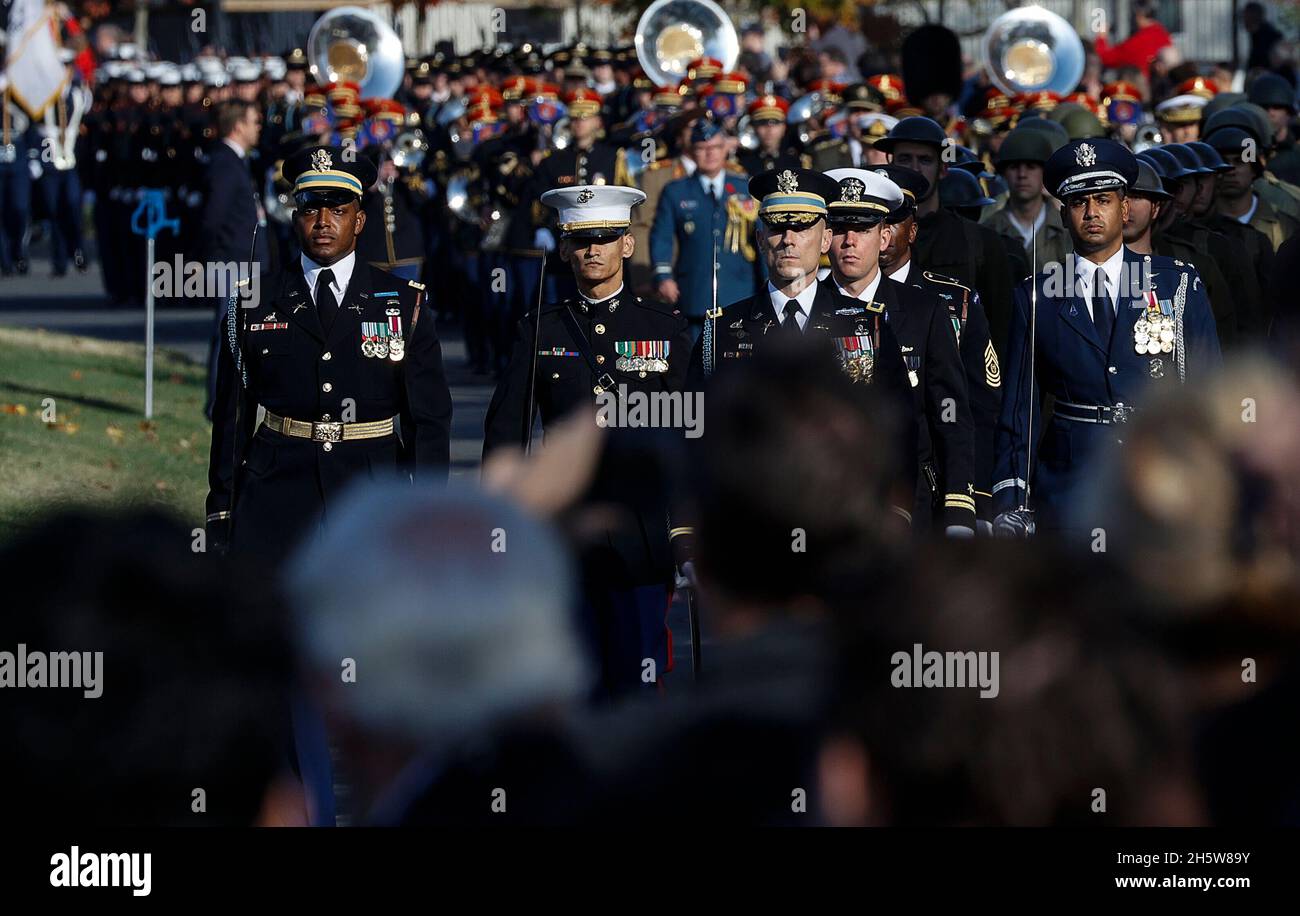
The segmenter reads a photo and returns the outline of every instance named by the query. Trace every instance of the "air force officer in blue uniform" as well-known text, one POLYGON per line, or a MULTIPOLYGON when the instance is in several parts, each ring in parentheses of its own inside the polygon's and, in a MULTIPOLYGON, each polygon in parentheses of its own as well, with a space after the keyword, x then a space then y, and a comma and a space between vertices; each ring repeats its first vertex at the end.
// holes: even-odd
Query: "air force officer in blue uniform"
POLYGON ((1039 528, 1059 531, 1076 490, 1100 446, 1123 441, 1125 424, 1150 396, 1151 389, 1201 381, 1222 363, 1213 315, 1201 279, 1191 265, 1168 257, 1137 254, 1123 245, 1122 230, 1128 207, 1126 191, 1139 172, 1133 154, 1120 144, 1103 138, 1074 141, 1058 149, 1045 166, 1046 187, 1062 202, 1062 217, 1072 236, 1075 254, 1022 283, 1015 292, 1005 377, 1008 383, 996 436, 993 496, 999 533, 1013 535, 1039 528), (1044 425, 1040 399, 1049 394, 1055 398, 1052 417, 1044 425), (1035 516, 1018 511, 1026 502, 1026 480, 1035 516), (1036 286, 1035 327, 1030 326, 1032 282, 1036 286), (1027 467, 1032 436, 1032 468, 1027 467))
POLYGON ((714 306, 712 261, 717 247, 717 307, 722 307, 754 295, 760 276, 754 240, 754 229, 759 204, 747 194, 747 175, 726 168, 727 138, 722 125, 708 117, 697 120, 691 134, 692 150, 697 166, 695 174, 668 183, 659 197, 650 237, 651 256, 659 297, 680 309, 691 324, 693 335, 698 338, 705 312, 714 306), (675 264, 673 260, 674 241, 678 250, 675 264))

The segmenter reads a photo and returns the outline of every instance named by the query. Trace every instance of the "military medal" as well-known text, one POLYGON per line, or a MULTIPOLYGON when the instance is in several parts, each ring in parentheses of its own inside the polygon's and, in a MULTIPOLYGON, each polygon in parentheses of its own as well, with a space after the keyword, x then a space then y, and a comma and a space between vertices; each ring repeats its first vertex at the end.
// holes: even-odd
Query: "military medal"
POLYGON ((874 346, 870 335, 863 334, 851 337, 835 338, 835 343, 844 369, 854 383, 870 383, 874 368, 874 346))
POLYGON ((385 355, 394 362, 403 360, 405 343, 403 336, 400 313, 400 309, 390 308, 385 311, 388 318, 387 333, 388 331, 387 351, 385 355))
POLYGON ((364 356, 382 359, 388 357, 390 352, 389 327, 382 322, 362 322, 362 352, 364 356))
POLYGON ((1174 321, 1169 303, 1158 300, 1153 290, 1148 290, 1145 295, 1146 301, 1146 310, 1134 324, 1134 337, 1135 349, 1138 354, 1153 356, 1172 353, 1175 334, 1174 321))
POLYGON ((668 359, 671 341, 665 340, 659 341, 616 341, 614 348, 619 357, 615 365, 619 371, 639 373, 642 378, 649 372, 668 372, 668 359))

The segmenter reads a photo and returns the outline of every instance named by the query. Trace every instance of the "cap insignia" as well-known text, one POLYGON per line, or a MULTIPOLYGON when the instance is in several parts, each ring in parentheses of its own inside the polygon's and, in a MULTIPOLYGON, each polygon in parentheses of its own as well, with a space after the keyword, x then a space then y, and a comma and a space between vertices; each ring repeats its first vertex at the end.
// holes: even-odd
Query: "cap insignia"
POLYGON ((798 176, 792 171, 787 169, 777 176, 777 186, 779 191, 784 194, 789 194, 795 192, 798 188, 798 176))
POLYGON ((323 149, 317 149, 311 155, 312 167, 319 172, 323 172, 331 170, 333 166, 331 153, 327 150, 323 149))
POLYGON ((1096 161, 1096 152, 1094 147, 1087 143, 1081 143, 1077 149, 1075 154, 1076 162, 1079 166, 1087 168, 1095 165, 1096 161))

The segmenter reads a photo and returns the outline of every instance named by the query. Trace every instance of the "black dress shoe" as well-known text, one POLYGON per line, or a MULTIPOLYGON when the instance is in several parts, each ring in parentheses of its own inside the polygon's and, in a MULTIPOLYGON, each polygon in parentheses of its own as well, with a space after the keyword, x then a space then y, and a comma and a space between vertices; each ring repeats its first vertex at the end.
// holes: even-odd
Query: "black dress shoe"
POLYGON ((25 259, 20 259, 16 261, 16 271, 18 275, 23 276, 27 275, 29 271, 29 262, 25 259))
POLYGON ((73 261, 76 268, 79 272, 86 272, 88 268, 88 262, 82 250, 78 249, 73 251, 73 261))

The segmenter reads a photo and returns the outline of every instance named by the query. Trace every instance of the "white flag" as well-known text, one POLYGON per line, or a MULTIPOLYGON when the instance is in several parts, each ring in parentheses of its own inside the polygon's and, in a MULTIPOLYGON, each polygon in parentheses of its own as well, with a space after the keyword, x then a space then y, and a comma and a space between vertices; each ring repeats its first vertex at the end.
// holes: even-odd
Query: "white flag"
POLYGON ((59 59, 60 45, 57 20, 44 0, 12 0, 9 17, 6 69, 10 92, 33 119, 42 117, 46 108, 59 97, 68 78, 66 69, 59 59))

